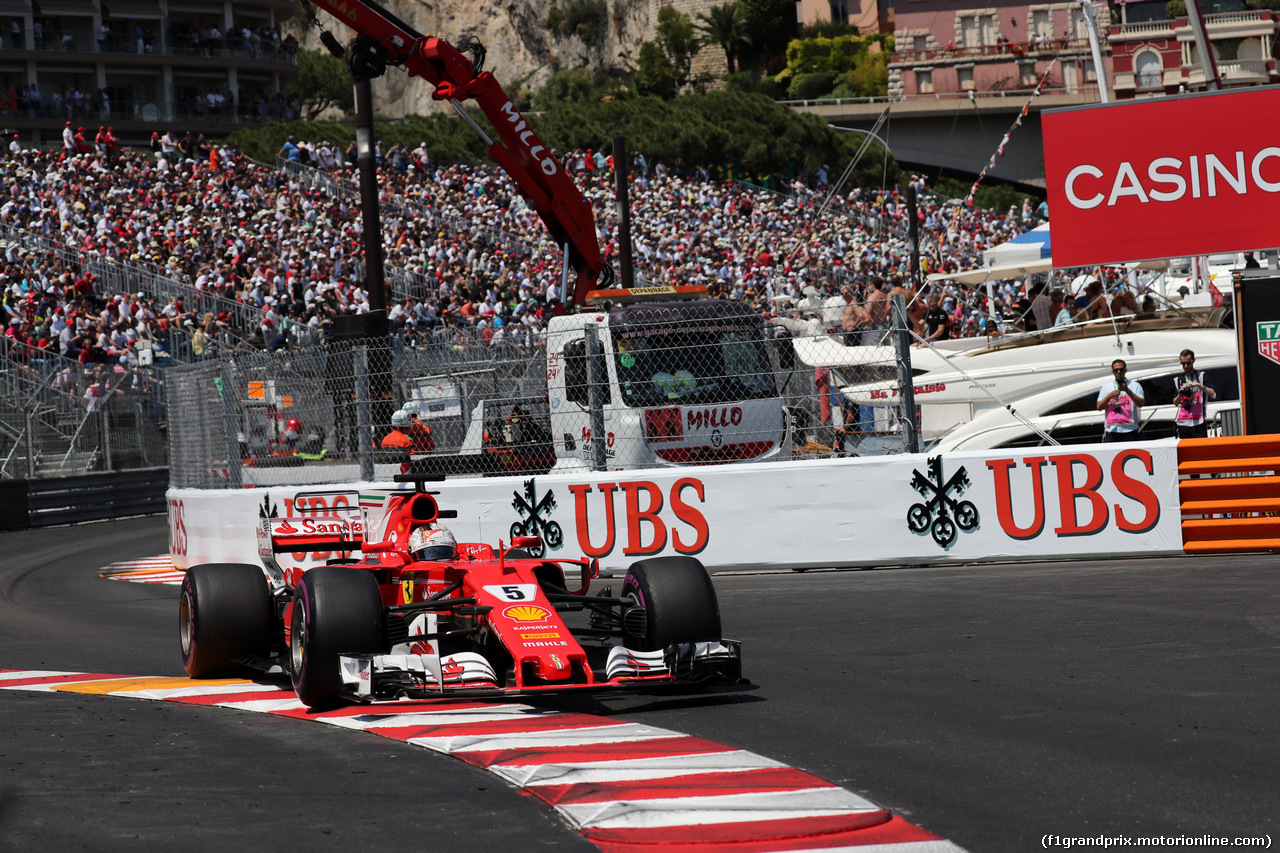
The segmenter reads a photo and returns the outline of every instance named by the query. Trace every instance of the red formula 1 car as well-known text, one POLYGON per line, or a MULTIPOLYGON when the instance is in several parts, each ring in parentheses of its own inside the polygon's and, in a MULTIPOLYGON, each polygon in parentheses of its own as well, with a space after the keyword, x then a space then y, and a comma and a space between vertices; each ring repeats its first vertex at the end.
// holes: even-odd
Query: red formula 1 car
POLYGON ((298 697, 310 707, 328 707, 340 702, 448 695, 511 695, 552 691, 697 687, 742 683, 739 642, 722 638, 717 597, 705 567, 692 557, 658 557, 632 564, 616 598, 608 586, 599 595, 587 595, 599 561, 536 559, 528 551, 541 545, 537 537, 516 537, 510 549, 456 541, 439 520, 457 515, 441 509, 423 484, 444 479, 437 475, 407 475, 395 478, 416 487, 382 495, 383 517, 375 522, 369 508, 347 518, 270 518, 259 524, 259 553, 267 570, 248 564, 200 564, 188 570, 180 594, 180 639, 184 666, 191 677, 216 676, 239 668, 289 672, 298 697), (359 550, 363 556, 312 569, 280 568, 278 554, 359 550), (577 589, 568 589, 566 568, 577 574, 577 589))

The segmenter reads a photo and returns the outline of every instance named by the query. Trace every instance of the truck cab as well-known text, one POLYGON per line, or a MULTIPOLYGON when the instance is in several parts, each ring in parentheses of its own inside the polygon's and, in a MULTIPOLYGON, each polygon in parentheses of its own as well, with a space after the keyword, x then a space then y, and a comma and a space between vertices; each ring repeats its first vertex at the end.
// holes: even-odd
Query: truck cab
POLYGON ((547 336, 547 378, 550 415, 557 471, 591 470, 594 462, 593 441, 604 440, 606 469, 728 463, 776 457, 790 447, 781 398, 767 348, 763 321, 748 306, 719 299, 681 302, 651 302, 552 317, 547 336), (593 374, 601 378, 600 399, 604 435, 593 435, 587 359, 587 328, 593 327, 601 348, 593 374))

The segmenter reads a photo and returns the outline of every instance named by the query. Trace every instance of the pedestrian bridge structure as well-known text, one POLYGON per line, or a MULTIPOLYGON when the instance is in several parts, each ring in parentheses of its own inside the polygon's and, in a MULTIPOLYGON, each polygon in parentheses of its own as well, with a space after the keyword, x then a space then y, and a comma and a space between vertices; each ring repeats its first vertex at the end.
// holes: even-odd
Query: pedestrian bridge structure
MULTIPOLYGON (((990 160, 1030 96, 1030 92, 1010 92, 1005 94, 943 95, 888 102, 884 99, 857 99, 781 102, 798 111, 815 114, 837 127, 871 131, 887 105, 890 115, 877 133, 901 164, 923 170, 928 177, 943 173, 976 177, 990 160)), ((1029 189, 1044 191, 1045 183, 1040 113, 1045 110, 1098 104, 1097 90, 1079 93, 1045 93, 1031 102, 1027 117, 1011 136, 1004 152, 988 175, 1029 189)))

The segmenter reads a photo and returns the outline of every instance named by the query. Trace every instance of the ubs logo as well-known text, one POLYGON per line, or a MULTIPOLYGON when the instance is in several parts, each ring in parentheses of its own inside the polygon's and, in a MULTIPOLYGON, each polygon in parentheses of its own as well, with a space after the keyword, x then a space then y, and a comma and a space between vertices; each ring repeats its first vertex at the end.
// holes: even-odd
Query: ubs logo
POLYGON ((978 509, 970 500, 957 500, 972 484, 963 465, 945 482, 941 455, 927 458, 928 477, 914 469, 911 487, 927 500, 912 505, 907 512, 908 527, 913 533, 922 534, 927 531, 939 547, 947 549, 956 541, 958 530, 971 531, 977 527, 980 519, 978 509))

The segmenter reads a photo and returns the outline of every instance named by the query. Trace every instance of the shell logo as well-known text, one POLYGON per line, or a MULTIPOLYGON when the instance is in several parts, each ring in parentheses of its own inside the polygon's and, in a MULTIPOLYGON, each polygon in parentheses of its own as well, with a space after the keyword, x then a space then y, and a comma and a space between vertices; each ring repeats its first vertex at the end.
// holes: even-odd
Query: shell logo
POLYGON ((550 614, 546 609, 537 606, 529 605, 518 605, 506 608, 503 612, 504 616, 516 622, 541 622, 546 620, 550 614))

